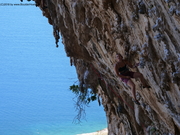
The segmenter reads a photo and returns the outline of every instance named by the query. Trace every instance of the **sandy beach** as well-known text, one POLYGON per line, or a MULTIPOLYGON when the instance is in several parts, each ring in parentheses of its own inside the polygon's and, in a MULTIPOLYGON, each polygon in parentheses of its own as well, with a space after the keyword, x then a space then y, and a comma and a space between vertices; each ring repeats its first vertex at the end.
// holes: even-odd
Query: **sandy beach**
POLYGON ((76 135, 108 135, 108 131, 107 128, 96 132, 89 133, 79 134, 76 135))

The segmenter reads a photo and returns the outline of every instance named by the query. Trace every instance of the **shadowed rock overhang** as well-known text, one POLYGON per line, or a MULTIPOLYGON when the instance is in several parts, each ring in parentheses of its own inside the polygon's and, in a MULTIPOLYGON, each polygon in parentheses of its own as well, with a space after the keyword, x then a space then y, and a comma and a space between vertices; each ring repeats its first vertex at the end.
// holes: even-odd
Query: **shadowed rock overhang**
POLYGON ((147 134, 156 135, 180 135, 180 47, 180 4, 178 0, 92 0, 34 0, 39 7, 41 8, 43 15, 47 17, 49 22, 53 27, 57 47, 60 34, 61 36, 67 55, 71 60, 71 64, 76 66, 79 81, 95 91, 100 95, 106 113, 108 126, 109 135, 143 135, 147 134), (132 63, 140 63, 136 69, 131 70, 142 73, 147 82, 151 87, 151 89, 142 89, 141 82, 137 79, 132 79, 136 86, 137 98, 141 105, 139 106, 132 101, 132 96, 130 88, 119 79, 115 73, 114 68, 115 61, 114 54, 119 53, 132 63))

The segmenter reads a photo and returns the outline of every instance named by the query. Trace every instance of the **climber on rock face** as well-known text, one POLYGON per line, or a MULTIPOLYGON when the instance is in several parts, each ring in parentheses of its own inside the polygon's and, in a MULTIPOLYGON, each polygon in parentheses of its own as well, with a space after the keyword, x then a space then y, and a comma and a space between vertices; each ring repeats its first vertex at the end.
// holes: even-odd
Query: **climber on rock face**
POLYGON ((140 104, 136 98, 136 94, 135 85, 133 81, 132 82, 131 78, 139 78, 141 81, 143 85, 143 88, 149 88, 151 87, 147 85, 144 78, 142 74, 138 72, 133 72, 128 70, 130 69, 128 67, 132 68, 136 67, 134 66, 130 63, 128 61, 124 60, 121 54, 116 54, 116 58, 115 56, 116 62, 115 67, 115 71, 118 77, 120 77, 123 82, 124 82, 131 88, 134 100, 135 103, 139 105, 140 105, 140 104))

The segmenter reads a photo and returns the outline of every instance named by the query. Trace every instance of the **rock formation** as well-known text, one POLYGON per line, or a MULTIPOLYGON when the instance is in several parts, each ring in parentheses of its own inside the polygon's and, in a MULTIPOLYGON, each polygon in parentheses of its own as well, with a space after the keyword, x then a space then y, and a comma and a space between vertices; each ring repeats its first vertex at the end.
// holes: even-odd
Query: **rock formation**
POLYGON ((109 135, 180 135, 180 0, 34 0, 38 6, 42 9, 43 15, 47 17, 49 22, 53 27, 57 47, 60 35, 61 35, 67 56, 71 58, 71 64, 76 67, 79 80, 81 84, 86 86, 99 94, 102 99, 102 103, 107 117, 109 135), (114 57, 115 53, 120 53, 125 58, 134 63, 139 63, 138 69, 132 69, 142 73, 147 82, 151 87, 151 89, 143 89, 139 80, 133 80, 136 85, 137 97, 142 105, 138 106, 132 100, 132 96, 130 88, 117 77, 114 70, 114 57))

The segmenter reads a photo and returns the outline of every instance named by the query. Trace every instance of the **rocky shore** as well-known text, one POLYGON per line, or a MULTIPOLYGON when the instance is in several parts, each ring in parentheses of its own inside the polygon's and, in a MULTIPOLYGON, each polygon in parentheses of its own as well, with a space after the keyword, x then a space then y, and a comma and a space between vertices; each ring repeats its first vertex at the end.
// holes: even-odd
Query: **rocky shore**
POLYGON ((107 128, 96 132, 89 133, 79 134, 77 135, 108 135, 108 131, 107 128))

